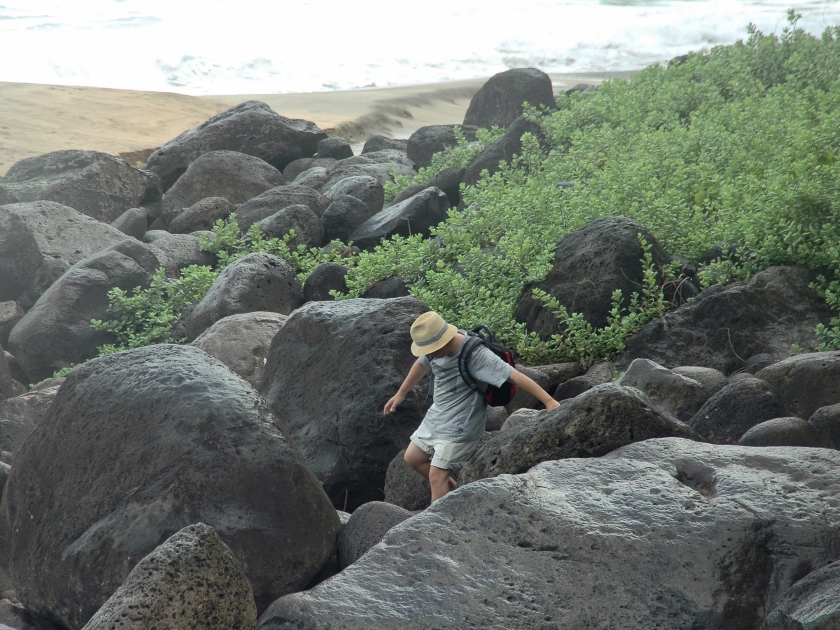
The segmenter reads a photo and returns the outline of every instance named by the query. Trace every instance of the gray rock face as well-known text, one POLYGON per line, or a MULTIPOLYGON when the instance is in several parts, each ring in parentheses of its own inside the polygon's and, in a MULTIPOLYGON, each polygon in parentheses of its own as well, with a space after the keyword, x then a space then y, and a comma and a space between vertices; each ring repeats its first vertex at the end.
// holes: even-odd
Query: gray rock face
POLYGON ((290 205, 306 205, 320 218, 330 203, 330 199, 313 189, 306 186, 294 185, 275 187, 237 207, 236 220, 243 234, 247 232, 251 225, 271 216, 290 205))
POLYGON ((76 369, 66 380, 49 411, 18 453, 3 499, 11 524, 11 567, 16 591, 26 607, 73 630, 81 628, 124 581, 133 567, 173 533, 200 521, 214 528, 236 558, 251 583, 259 610, 281 595, 305 587, 333 552, 339 526, 335 510, 266 405, 248 384, 206 353, 190 346, 156 345, 98 358, 76 369))
POLYGON ((367 176, 352 176, 336 181, 331 185, 323 189, 323 194, 334 201, 343 195, 350 195, 362 201, 368 208, 368 216, 372 216, 383 209, 384 203, 384 187, 377 179, 367 176))
POLYGON ((412 297, 391 300, 356 299, 330 302, 310 302, 295 311, 276 335, 270 349, 261 394, 293 438, 335 505, 342 510, 346 500, 350 511, 368 501, 381 499, 387 468, 395 453, 407 445, 409 437, 421 422, 428 405, 422 383, 388 418, 382 416, 383 405, 399 388, 415 359, 410 352, 410 325, 428 308, 412 297))
POLYGON ((56 395, 59 387, 55 387, 42 390, 29 392, 0 402, 0 460, 11 465, 14 461, 15 456, 31 433, 38 425, 46 414, 56 395))
MULTIPOLYGON (((578 363, 560 363, 556 364, 529 367, 525 366, 517 366, 517 370, 528 376, 544 389, 547 393, 552 394, 560 384, 577 376, 581 372, 578 363)), ((521 408, 540 408, 544 407, 537 399, 520 388, 518 388, 507 408, 508 412, 513 412, 521 408)))
POLYGON ((832 630, 840 625, 840 562, 835 562, 809 574, 797 582, 786 591, 773 611, 768 616, 761 630, 832 630))
POLYGON ((638 292, 643 280, 642 260, 644 252, 637 236, 640 232, 651 246, 655 265, 665 265, 669 259, 652 234, 639 223, 623 217, 605 217, 591 222, 583 228, 568 235, 556 245, 552 269, 542 282, 527 286, 515 313, 516 320, 525 323, 529 329, 538 333, 542 338, 547 339, 558 331, 558 320, 540 301, 532 297, 531 290, 536 287, 554 296, 571 313, 580 312, 594 327, 605 326, 610 311, 613 291, 622 290, 624 306, 628 305, 633 292, 638 292))
POLYGON ((252 253, 236 261, 225 268, 211 286, 204 298, 195 305, 186 322, 187 336, 192 340, 221 319, 235 314, 265 311, 287 315, 303 303, 302 287, 294 271, 286 261, 270 254, 252 253))
POLYGON ((83 214, 105 223, 113 221, 129 208, 144 207, 160 201, 162 193, 161 184, 157 177, 150 172, 133 168, 125 161, 105 153, 79 150, 61 150, 19 161, 10 168, 0 186, 0 205, 39 201, 51 201, 68 206, 83 214))
POLYGON ((320 190, 327 181, 327 169, 322 167, 314 167, 302 172, 293 180, 292 184, 307 186, 316 190, 320 190))
POLYGON ((522 145, 521 138, 526 132, 540 138, 541 133, 539 126, 527 120, 523 117, 518 117, 510 126, 502 137, 489 145, 476 156, 468 167, 463 179, 464 183, 470 186, 474 185, 479 181, 482 171, 487 170, 491 175, 499 170, 499 162, 510 163, 514 156, 522 154, 522 145))
POLYGON ((169 224, 169 231, 174 234, 187 233, 203 230, 211 230, 217 220, 226 218, 236 210, 236 206, 223 197, 208 197, 197 202, 191 206, 183 209, 169 224))
POLYGON ((355 562, 382 539, 389 530, 412 516, 411 512, 401 507, 385 502, 373 501, 363 505, 354 511, 347 523, 343 528, 339 537, 338 552, 339 563, 342 569, 346 568, 355 562))
POLYGON ((94 330, 90 325, 91 319, 108 320, 108 292, 116 287, 128 292, 137 287, 147 288, 154 272, 160 265, 149 246, 132 239, 128 239, 77 263, 55 281, 11 331, 9 342, 10 348, 33 384, 51 376, 56 371, 96 356, 98 346, 114 342, 109 333, 94 330))
POLYGON ((524 113, 522 104, 526 102, 535 107, 543 106, 550 109, 556 108, 550 76, 535 68, 515 68, 492 76, 473 97, 464 118, 464 124, 488 129, 494 126, 506 128, 524 113))
POLYGON ((123 233, 142 241, 148 226, 148 218, 145 211, 139 208, 130 208, 111 222, 111 226, 123 233))
POLYGON ((333 158, 300 158, 289 163, 283 170, 284 177, 289 181, 293 181, 302 173, 313 168, 321 168, 328 169, 333 166, 337 161, 333 158))
POLYGON ((394 139, 379 135, 375 135, 367 139, 363 147, 361 154, 364 155, 368 153, 376 152, 384 150, 394 150, 406 152, 407 148, 407 139, 394 139))
POLYGON ((416 169, 427 167, 431 165, 432 156, 436 153, 441 152, 448 148, 458 147, 458 142, 455 132, 455 127, 459 128, 466 140, 472 142, 476 140, 476 127, 464 125, 432 125, 419 128, 409 137, 406 149, 407 156, 415 165, 416 169))
POLYGON ((303 287, 304 302, 317 301, 335 301, 329 291, 335 290, 343 293, 347 291, 345 279, 350 267, 333 262, 327 262, 317 266, 307 278, 303 287))
POLYGON ((429 182, 429 186, 441 189, 447 196, 451 207, 457 207, 460 202, 460 185, 464 178, 467 169, 456 167, 448 167, 438 172, 429 182))
POLYGON ((350 239, 361 248, 371 248, 379 243, 381 238, 397 234, 406 237, 413 234, 429 235, 429 228, 437 225, 446 219, 450 204, 445 194, 437 188, 426 188, 425 190, 398 204, 390 206, 366 220, 351 233, 350 239))
POLYGON ((795 417, 783 417, 765 421, 750 428, 737 443, 742 446, 766 447, 771 446, 791 446, 814 447, 819 446, 817 435, 812 426, 803 419, 795 417))
POLYGON ((636 388, 644 393, 654 404, 683 422, 688 421, 704 404, 711 394, 701 383, 691 378, 676 373, 652 361, 645 359, 636 359, 631 364, 624 375, 617 381, 620 385, 636 388))
POLYGON ((596 628, 692 630, 729 628, 756 630, 790 585, 802 576, 803 567, 822 568, 836 558, 836 528, 840 507, 833 497, 840 481, 840 453, 823 449, 761 449, 716 446, 677 439, 657 439, 633 444, 600 459, 573 459, 544 463, 521 476, 504 476, 463 486, 406 523, 399 525, 347 571, 305 593, 294 594, 275 601, 258 622, 258 630, 327 630, 340 618, 343 630, 370 628, 372 618, 378 630, 490 628, 502 630, 596 628))
MULTIPOLYGON (((395 175, 400 176, 414 177, 417 173, 414 169, 400 164, 388 163, 377 163, 365 159, 365 163, 348 163, 344 161, 337 163, 327 171, 327 180, 323 187, 328 188, 340 180, 350 177, 359 176, 371 176, 384 186, 386 182, 393 181, 395 175)), ((352 158, 356 160, 361 158, 352 158)))
POLYGON ((164 237, 154 240, 149 246, 151 250, 165 269, 168 277, 179 277, 181 269, 193 265, 212 266, 217 258, 210 252, 202 251, 199 237, 189 234, 173 234, 165 233, 164 237))
POLYGON ((591 389, 600 384, 589 376, 583 375, 571 379, 557 386, 552 396, 555 400, 560 401, 571 399, 591 389))
POLYGON ((712 368, 708 368, 695 366, 683 366, 673 368, 673 372, 680 375, 694 380, 702 384, 706 389, 710 396, 716 393, 728 384, 726 376, 721 372, 712 368))
POLYGON ((310 207, 302 204, 295 204, 284 208, 259 222, 259 229, 269 238, 282 238, 294 229, 296 237, 289 242, 292 248, 302 244, 308 247, 318 247, 322 245, 324 238, 324 228, 321 220, 310 207))
POLYGON ((507 409, 503 407, 489 407, 488 405, 486 412, 486 417, 485 430, 488 432, 492 432, 500 430, 503 425, 510 415, 507 409))
POLYGON ((247 101, 218 114, 197 127, 183 133, 152 153, 147 162, 147 168, 159 176, 165 190, 169 189, 195 159, 206 153, 219 150, 236 151, 259 158, 281 171, 295 159, 313 156, 319 141, 327 137, 314 123, 303 120, 292 120, 277 114, 266 104, 258 101, 247 101))
POLYGON ((840 450, 840 404, 820 408, 809 418, 808 422, 813 428, 817 435, 818 446, 825 448, 831 448, 840 450))
POLYGON ((339 160, 353 156, 353 151, 346 139, 339 137, 331 137, 320 141, 317 146, 317 154, 319 158, 332 158, 339 160))
POLYGON ((206 352, 226 365, 229 369, 248 382, 255 389, 259 389, 262 381, 267 354, 274 336, 286 322, 287 316, 271 312, 251 312, 232 315, 222 318, 196 338, 192 345, 206 352))
POLYGON ((69 207, 50 201, 35 202, 0 206, 0 301, 15 300, 27 311, 47 289, 65 272, 73 265, 105 248, 128 239, 126 235, 111 226, 92 219, 69 207))
POLYGON ((15 301, 7 301, 5 302, 0 302, 0 346, 4 347, 8 347, 8 339, 10 331, 18 321, 23 318, 25 312, 15 301))
POLYGON ((780 359, 789 356, 794 342, 806 348, 816 343, 814 332, 816 325, 830 317, 825 304, 809 286, 810 272, 804 268, 772 267, 755 275, 747 282, 736 283, 725 287, 717 286, 707 289, 691 302, 664 316, 647 324, 641 331, 628 340, 626 352, 615 361, 622 370, 635 358, 648 358, 667 367, 682 365, 700 365, 717 369, 727 375, 745 364, 741 358, 766 353, 780 359))
POLYGON ((234 204, 240 204, 270 189, 287 183, 281 172, 261 159, 235 151, 211 151, 200 156, 191 163, 185 172, 167 192, 163 199, 163 219, 171 224, 184 209, 192 206, 203 199, 214 197, 224 198, 234 204))
POLYGON ((7 351, 3 351, 3 354, 6 361, 11 378, 21 383, 28 383, 28 378, 16 358, 12 354, 7 351))
POLYGON ((384 502, 412 511, 427 509, 431 503, 431 488, 428 479, 420 475, 407 464, 403 458, 407 449, 403 448, 393 459, 388 466, 386 476, 384 490, 384 502))
POLYGON ((809 418, 818 408, 840 403, 840 351, 798 355, 772 365, 760 371, 756 376, 766 381, 778 392, 781 404, 788 414, 802 418, 809 418))
POLYGON ((523 408, 514 412, 507 417, 500 429, 503 432, 508 432, 525 423, 535 419, 539 416, 545 416, 545 410, 540 410, 523 408))
POLYGON ((0 353, 3 356, 0 356, 0 402, 13 397, 17 395, 9 367, 4 353, 0 353))
POLYGON ((696 439, 696 435, 692 429, 655 406, 638 390, 613 384, 604 384, 568 401, 541 417, 539 422, 524 422, 510 429, 506 428, 480 448, 463 469, 458 482, 465 483, 502 474, 520 474, 543 461, 579 457, 597 457, 634 442, 661 437, 682 437, 696 439))
POLYGON ((253 630, 257 616, 251 585, 233 554, 213 529, 202 523, 186 527, 172 536, 137 564, 120 587, 85 626, 85 630, 94 630, 167 628, 173 630, 215 630, 221 628, 236 630, 253 630))
POLYGON ((706 440, 718 444, 735 444, 745 432, 758 423, 786 415, 772 386, 765 381, 752 377, 746 377, 730 384, 709 398, 693 417, 687 423, 706 440))
POLYGON ((402 277, 394 276, 379 281, 375 283, 364 292, 361 297, 372 299, 389 299, 410 296, 411 294, 402 277))
POLYGON ((329 242, 336 239, 347 242, 351 234, 363 223, 376 214, 368 204, 351 195, 340 195, 331 203, 324 213, 322 220, 325 234, 325 240, 329 242))
MULTIPOLYGON (((371 163, 388 164, 405 167, 413 170, 415 165, 407 156, 404 150, 383 149, 375 152, 370 152, 362 156, 356 156, 353 161, 359 160, 357 163, 371 163)), ((352 160, 344 160, 343 163, 350 163, 352 160)))
POLYGON ((0 602, 0 630, 59 630, 58 627, 49 621, 32 613, 22 606, 14 603, 7 599, 5 599, 0 602))

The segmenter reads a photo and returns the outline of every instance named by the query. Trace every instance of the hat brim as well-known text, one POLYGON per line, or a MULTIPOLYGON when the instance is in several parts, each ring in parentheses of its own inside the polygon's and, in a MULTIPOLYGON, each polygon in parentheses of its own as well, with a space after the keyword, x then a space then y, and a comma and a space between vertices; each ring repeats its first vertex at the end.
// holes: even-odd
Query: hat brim
POLYGON ((432 353, 442 348, 454 338, 458 331, 458 330, 453 324, 447 324, 447 329, 440 339, 435 342, 435 343, 423 346, 418 346, 416 342, 412 342, 411 351, 414 356, 419 357, 432 353))

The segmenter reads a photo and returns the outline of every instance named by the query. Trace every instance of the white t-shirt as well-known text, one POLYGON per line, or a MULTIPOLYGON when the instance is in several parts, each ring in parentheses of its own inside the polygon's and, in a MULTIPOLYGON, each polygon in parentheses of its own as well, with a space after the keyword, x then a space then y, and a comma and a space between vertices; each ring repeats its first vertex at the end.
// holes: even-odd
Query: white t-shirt
MULTIPOLYGON (((434 437, 455 442, 470 442, 478 439, 484 433, 486 417, 486 400, 481 393, 470 388, 459 373, 458 360, 467 338, 466 336, 453 355, 431 360, 426 356, 419 357, 422 364, 431 367, 434 380, 434 402, 427 412, 424 421, 434 437)), ((469 372, 475 379, 498 387, 505 383, 515 369, 497 356, 482 344, 472 354, 468 363, 469 372)))

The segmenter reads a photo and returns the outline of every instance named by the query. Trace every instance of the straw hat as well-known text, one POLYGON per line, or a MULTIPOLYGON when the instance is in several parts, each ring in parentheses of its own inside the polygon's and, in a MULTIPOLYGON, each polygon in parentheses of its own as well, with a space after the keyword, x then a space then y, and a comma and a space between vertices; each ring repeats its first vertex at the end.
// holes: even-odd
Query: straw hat
POLYGON ((417 357, 432 353, 444 347, 457 333, 457 328, 451 324, 447 324, 440 315, 430 310, 418 317, 412 325, 410 331, 413 342, 411 348, 412 354, 417 357))

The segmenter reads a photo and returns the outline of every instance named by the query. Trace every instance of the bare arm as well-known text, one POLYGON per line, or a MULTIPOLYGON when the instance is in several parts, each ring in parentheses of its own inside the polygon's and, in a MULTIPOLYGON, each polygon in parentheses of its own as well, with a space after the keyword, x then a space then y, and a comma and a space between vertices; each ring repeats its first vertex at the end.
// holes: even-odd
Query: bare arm
POLYGON ((413 389, 425 375, 429 372, 430 368, 426 366, 418 359, 414 363, 411 368, 403 383, 396 394, 387 402, 384 408, 384 415, 394 412, 396 408, 405 398, 409 391, 413 389))
POLYGON ((540 386, 528 376, 514 369, 508 380, 512 381, 518 387, 532 395, 545 405, 545 408, 549 411, 559 406, 559 403, 555 400, 540 386))

